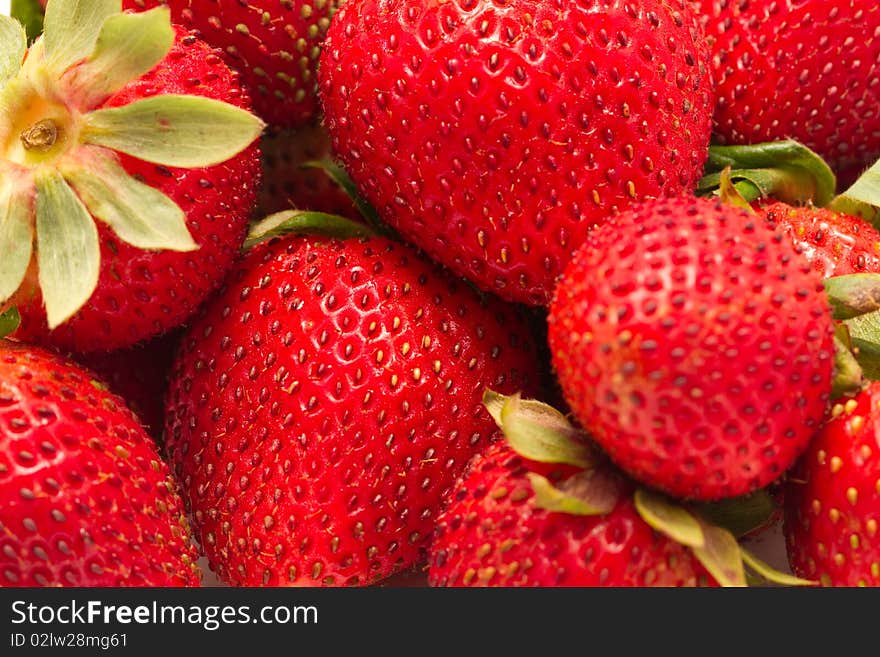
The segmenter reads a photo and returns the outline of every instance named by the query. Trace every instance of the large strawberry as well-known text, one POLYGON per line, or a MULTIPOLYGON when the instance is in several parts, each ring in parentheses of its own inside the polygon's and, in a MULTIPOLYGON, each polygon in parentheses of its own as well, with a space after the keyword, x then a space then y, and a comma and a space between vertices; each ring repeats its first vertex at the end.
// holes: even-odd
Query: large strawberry
POLYGON ((0 339, 0 586, 198 586, 200 576, 183 506, 168 466, 162 461, 155 446, 120 398, 104 390, 88 373, 64 359, 39 349, 0 339))
POLYGON ((350 0, 333 19, 323 51, 319 77, 325 120, 336 152, 364 196, 395 229, 458 274, 507 299, 541 305, 549 303, 554 282, 591 227, 640 198, 678 194, 696 184, 706 158, 713 102, 706 49, 694 15, 683 0, 599 0, 588 3, 537 0, 437 2, 390 0, 350 0))
POLYGON ((842 399, 833 407, 830 418, 789 477, 785 495, 786 506, 785 531, 790 562, 795 572, 828 586, 880 586, 880 540, 877 533, 880 520, 880 427, 880 384, 875 383, 852 399, 842 399))
POLYGON ((549 318, 551 351, 565 396, 574 413, 618 465, 643 482, 679 497, 711 499, 741 495, 769 484, 791 466, 822 422, 831 391, 834 356, 832 317, 820 276, 789 239, 746 211, 703 199, 686 198, 644 203, 594 231, 562 277, 549 318))
POLYGON ((324 585, 367 584, 412 566, 425 553, 441 498, 469 458, 495 435, 495 427, 480 402, 484 386, 497 385, 506 390, 534 389, 539 377, 527 326, 511 308, 492 300, 484 301, 470 288, 449 278, 411 249, 380 238, 338 240, 314 236, 292 236, 256 247, 235 269, 223 291, 208 306, 184 338, 172 376, 166 431, 167 446, 182 481, 211 567, 228 583, 243 585, 324 585))
POLYGON ((5 254, 0 273, 0 304, 15 302, 22 306, 24 323, 18 336, 76 351, 108 350, 133 344, 174 327, 186 319, 218 284, 239 250, 256 193, 259 163, 256 148, 246 149, 260 133, 262 123, 244 109, 250 104, 235 75, 208 46, 170 24, 167 8, 140 14, 121 14, 112 0, 49 0, 44 35, 27 52, 23 30, 13 20, 0 16, 0 253, 5 254))
POLYGON ((716 135, 721 141, 738 145, 793 137, 822 154, 839 174, 853 175, 880 156, 880 87, 874 82, 880 75, 880 5, 874 0, 697 0, 712 46, 718 101, 715 115, 716 135))
POLYGON ((171 9, 173 20, 193 30, 208 43, 220 49, 227 64, 241 73, 243 82, 251 93, 256 112, 272 126, 293 127, 306 124, 317 115, 316 70, 321 45, 340 0, 318 0, 314 2, 299 0, 122 0, 126 9, 140 9, 166 5, 171 9))

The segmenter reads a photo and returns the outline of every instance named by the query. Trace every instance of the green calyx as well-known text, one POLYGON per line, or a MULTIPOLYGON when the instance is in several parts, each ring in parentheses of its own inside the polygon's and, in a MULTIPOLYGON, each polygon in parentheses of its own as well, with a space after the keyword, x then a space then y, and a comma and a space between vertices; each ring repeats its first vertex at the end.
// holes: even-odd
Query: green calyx
POLYGON ((880 227, 880 160, 873 165, 873 166, 863 173, 853 185, 830 203, 829 207, 840 212, 862 217, 876 227, 880 227))
POLYGON ((66 321, 86 303, 97 285, 100 257, 96 220, 106 225, 123 241, 141 249, 187 251, 199 248, 188 230, 185 213, 167 196, 128 175, 120 163, 119 153, 164 166, 186 168, 210 167, 234 157, 257 139, 265 125, 249 112, 223 102, 195 96, 167 95, 146 98, 121 107, 102 108, 107 99, 160 64, 175 42, 169 11, 164 7, 137 14, 121 13, 121 0, 50 0, 46 9, 43 35, 28 50, 26 33, 18 22, 0 15, 0 248, 5 256, 0 268, 0 308, 7 304, 24 282, 29 269, 34 263, 50 329, 66 321))
POLYGON ((20 323, 20 316, 16 308, 11 308, 0 314, 0 340, 1 340, 15 331, 18 327, 20 323))
POLYGON ((289 210, 273 214, 258 222, 252 226, 244 245, 244 249, 249 249, 272 238, 290 235, 316 235, 333 239, 351 239, 376 236, 372 229, 349 219, 336 215, 312 211, 289 210))

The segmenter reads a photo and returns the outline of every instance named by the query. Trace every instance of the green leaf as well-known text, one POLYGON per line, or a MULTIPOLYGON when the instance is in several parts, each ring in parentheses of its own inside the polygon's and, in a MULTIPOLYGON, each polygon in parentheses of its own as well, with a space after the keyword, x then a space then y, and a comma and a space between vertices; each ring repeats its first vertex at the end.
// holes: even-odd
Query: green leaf
POLYGON ((77 153, 77 161, 63 161, 59 167, 63 176, 73 187, 92 215, 109 225, 120 239, 140 249, 151 250, 192 251, 199 248, 187 228, 185 214, 174 201, 159 191, 132 178, 116 161, 112 155, 90 147, 89 151, 77 153))
POLYGON ((49 328, 53 329, 74 315, 89 299, 97 285, 100 266, 100 252, 97 230, 93 220, 84 206, 58 172, 51 170, 43 170, 36 177, 37 196, 36 211, 38 277, 46 309, 49 328))
POLYGON ((875 311, 880 309, 880 274, 868 273, 859 273, 828 278, 824 280, 825 288, 835 319, 849 319, 853 317, 875 311))
POLYGON ((18 290, 25 278, 32 257, 33 241, 33 195, 31 191, 13 184, 11 180, 0 179, 0 255, 0 304, 8 300, 18 290))
POLYGON ((77 90, 74 96, 82 109, 94 107, 127 84, 153 69, 168 53, 174 42, 174 31, 171 25, 170 12, 167 7, 159 7, 143 13, 112 15, 104 22, 93 52, 85 63, 71 71, 71 78, 66 82, 77 90))
POLYGON ((698 514, 713 524, 726 528, 739 538, 767 524, 777 510, 777 505, 772 495, 763 488, 749 495, 726 499, 715 502, 701 504, 695 508, 698 514))
POLYGON ((535 505, 548 511, 565 513, 573 515, 597 515, 610 513, 616 505, 620 492, 619 482, 600 468, 577 473, 555 486, 546 478, 530 471, 527 476, 535 493, 535 505))
POLYGON ((11 308, 0 314, 0 339, 2 339, 14 332, 20 326, 20 316, 17 308, 11 308))
POLYGON ((245 110, 223 102, 202 97, 179 95, 163 95, 143 99, 122 107, 97 110, 84 116, 81 138, 84 142, 102 146, 128 154, 145 161, 168 166, 187 168, 206 167, 221 163, 233 157, 249 146, 260 134, 265 125, 261 120, 245 110))
POLYGON ((693 553, 700 562, 722 587, 743 587, 747 586, 743 562, 743 557, 740 547, 731 533, 725 529, 699 521, 705 541, 703 547, 693 547, 693 553))
MULTIPOLYGON (((527 459, 538 462, 567 464, 583 468, 593 467, 594 462, 592 451, 585 439, 585 434, 573 426, 563 414, 550 406, 534 400, 522 400, 518 394, 504 398, 499 414, 501 429, 514 451, 527 459)), ((493 392, 487 391, 484 395, 484 403, 492 414, 493 392), (485 402, 487 394, 489 398, 489 403, 485 402)))
POLYGON ((43 10, 42 6, 38 0, 11 0, 11 16, 17 20, 24 26, 27 36, 28 41, 32 42, 39 37, 43 29, 43 10))
POLYGON ((765 580, 773 583, 788 586, 816 586, 818 582, 800 578, 777 570, 745 549, 740 547, 742 561, 753 571, 765 580))
POLYGON ((24 28, 18 21, 0 14, 0 86, 4 85, 8 79, 17 74, 23 61, 27 48, 27 40, 24 28))
POLYGON ((271 215, 253 225, 244 244, 245 249, 251 248, 256 245, 277 236, 315 234, 330 238, 347 239, 374 236, 373 231, 366 226, 337 215, 311 211, 289 210, 271 215))
POLYGON ((880 380, 880 311, 875 311, 844 321, 849 333, 849 338, 857 360, 862 369, 864 376, 872 380, 880 380))
POLYGON ((878 161, 857 179, 855 183, 842 194, 833 200, 829 207, 843 213, 860 216, 871 223, 876 227, 880 227, 880 161, 878 161))
POLYGON ((89 56, 92 52, 104 22, 110 15, 121 13, 121 0, 49 0, 45 11, 44 28, 45 61, 50 70, 59 76, 72 66, 89 56))
POLYGON ((702 547, 705 543, 701 524, 698 519, 682 507, 671 502, 666 498, 653 492, 640 488, 634 493, 634 504, 639 514, 646 523, 658 532, 683 545, 693 548, 702 547))

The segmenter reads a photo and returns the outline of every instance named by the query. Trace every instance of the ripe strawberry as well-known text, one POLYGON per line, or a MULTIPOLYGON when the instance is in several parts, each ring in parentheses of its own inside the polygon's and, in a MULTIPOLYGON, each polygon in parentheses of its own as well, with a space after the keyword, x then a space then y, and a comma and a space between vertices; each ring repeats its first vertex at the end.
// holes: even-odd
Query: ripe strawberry
POLYGON ((880 87, 875 82, 880 74, 880 7, 875 0, 697 0, 712 46, 718 101, 715 116, 715 136, 723 143, 755 143, 792 137, 820 153, 837 172, 851 174, 880 157, 880 87))
MULTIPOLYGON (((258 149, 246 147, 257 137, 263 124, 245 110, 250 104, 235 75, 207 45, 170 24, 166 9, 140 14, 104 13, 107 2, 92 12, 80 11, 84 5, 56 0, 48 5, 45 35, 31 47, 19 71, 17 60, 7 75, 0 70, 0 209, 5 225, 0 234, 0 252, 11 254, 0 274, 0 304, 19 304, 24 319, 18 338, 48 343, 64 351, 107 351, 135 344, 182 324, 221 280, 242 244, 259 180, 258 149), (131 42, 132 32, 144 38, 131 42)), ((24 36, 8 18, 0 18, 11 30, 2 32, 8 42, 0 52, 24 52, 24 36)))
POLYGON ((255 111, 272 126, 293 127, 306 124, 316 116, 318 109, 316 86, 316 68, 321 46, 331 19, 339 4, 339 0, 317 0, 311 3, 298 0, 123 0, 124 9, 142 9, 165 5, 171 9, 173 21, 193 30, 210 45, 220 49, 227 64, 241 73, 243 83, 252 94, 255 111))
POLYGON ((556 369, 567 400, 574 413, 616 463, 640 481, 680 498, 709 499, 737 496, 761 488, 778 478, 796 459, 820 425, 829 397, 834 354, 832 317, 820 277, 788 239, 745 211, 705 199, 680 199, 644 203, 594 231, 563 275, 549 318, 549 339, 556 369))
POLYGON ((443 3, 393 0, 351 0, 334 17, 322 54, 318 83, 333 147, 364 196, 390 225, 456 273, 508 299, 542 306, 549 302, 555 280, 593 225, 637 199, 677 194, 692 187, 700 177, 707 152, 713 102, 706 49, 694 15, 683 0, 599 0, 589 3, 514 0, 503 6, 484 0, 443 3))
POLYGON ((856 273, 880 273, 880 232, 870 224, 861 218, 824 208, 804 207, 794 207, 781 203, 772 203, 758 207, 758 213, 791 237, 804 254, 812 263, 815 270, 825 278, 856 273))
POLYGON ((155 446, 119 397, 107 392, 84 371, 64 359, 39 349, 0 339, 0 586, 175 586, 198 585, 200 576, 182 503, 167 465, 161 461, 155 446))
POLYGON ((329 138, 321 125, 315 124, 298 129, 265 136, 261 143, 263 158, 263 183, 258 200, 258 216, 265 216, 293 208, 323 212, 360 221, 360 215, 353 201, 344 190, 321 169, 302 166, 313 161, 332 160, 329 138))
POLYGON ((874 383, 854 398, 840 400, 833 408, 831 416, 789 477, 785 495, 785 533, 790 563, 794 571, 801 576, 817 579, 825 586, 880 586, 880 543, 877 539, 877 530, 880 519, 880 467, 877 420, 880 409, 880 384, 874 383))
POLYGON ((484 386, 532 390, 539 379, 527 325, 512 310, 494 300, 482 305, 475 291, 439 272, 412 250, 381 238, 342 241, 313 237, 289 237, 258 247, 246 257, 184 338, 172 376, 166 424, 166 442, 184 487, 211 566, 225 582, 238 585, 335 585, 372 583, 411 566, 425 553, 440 499, 473 453, 492 439, 496 429, 480 402, 484 386))

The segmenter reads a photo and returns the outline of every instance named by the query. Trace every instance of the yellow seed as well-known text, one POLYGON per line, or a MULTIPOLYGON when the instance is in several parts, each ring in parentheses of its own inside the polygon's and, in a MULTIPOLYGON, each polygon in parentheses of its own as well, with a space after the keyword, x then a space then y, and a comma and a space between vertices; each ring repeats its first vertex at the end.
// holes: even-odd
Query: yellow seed
POLYGON ((821 512, 821 504, 820 500, 816 499, 814 499, 812 503, 812 509, 814 514, 817 515, 821 512))
POLYGON ((827 455, 825 451, 821 449, 817 451, 817 461, 819 465, 824 465, 826 461, 826 457, 827 455))
POLYGON ((831 418, 835 418, 839 416, 844 412, 844 408, 842 404, 835 403, 831 410, 831 418))
POLYGON ((859 415, 852 418, 850 422, 852 432, 859 432, 864 425, 864 417, 859 415))
POLYGON ((837 566, 842 566, 844 565, 846 561, 845 556, 841 553, 837 553, 834 557, 834 561, 837 566))
POLYGON ((874 519, 869 519, 866 523, 866 528, 868 535, 872 537, 876 535, 878 527, 878 522, 874 519))
POLYGON ((836 523, 839 521, 840 517, 840 512, 836 508, 832 508, 829 512, 829 517, 832 523, 836 523))
POLYGON ((853 413, 859 404, 853 399, 849 399, 845 404, 845 411, 848 415, 853 413))
POLYGON ((838 457, 831 457, 830 466, 831 472, 834 473, 838 472, 842 466, 842 460, 838 457))
POLYGON ((849 487, 846 492, 846 496, 851 505, 856 505, 858 498, 858 493, 857 489, 853 487, 849 487))
POLYGON ((853 550, 857 550, 859 548, 860 542, 859 538, 857 534, 852 534, 850 537, 850 545, 853 550))
POLYGON ((411 348, 410 344, 411 343, 407 342, 402 345, 401 350, 402 355, 405 356, 410 352, 411 348))
POLYGON ((873 562, 870 567, 871 572, 872 576, 876 577, 880 576, 880 563, 876 562, 873 562))
POLYGON ((820 582, 823 586, 828 587, 832 586, 831 585, 831 579, 829 575, 827 574, 822 574, 820 577, 820 582))
POLYGON ((414 368, 412 374, 414 380, 419 381, 421 378, 421 372, 420 368, 414 368))

